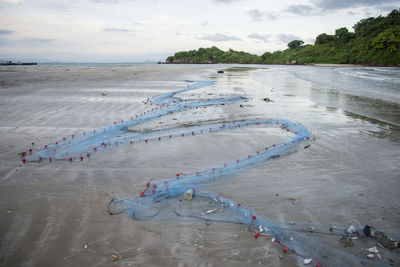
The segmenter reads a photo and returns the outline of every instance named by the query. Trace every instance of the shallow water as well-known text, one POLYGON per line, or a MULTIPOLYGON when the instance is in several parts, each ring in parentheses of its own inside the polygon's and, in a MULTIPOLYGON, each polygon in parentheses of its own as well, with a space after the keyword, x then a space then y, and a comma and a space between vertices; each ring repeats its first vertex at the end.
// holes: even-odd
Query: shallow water
MULTIPOLYGON (((115 147, 93 156, 81 163, 60 162, 19 165, 17 153, 26 150, 33 141, 36 146, 42 146, 66 136, 111 125, 115 120, 128 119, 131 115, 145 111, 141 101, 152 95, 186 86, 185 79, 216 79, 216 85, 180 95, 184 100, 239 96, 250 98, 246 103, 191 110, 168 116, 159 121, 148 122, 145 128, 153 129, 208 120, 221 121, 268 118, 278 118, 301 122, 313 133, 316 139, 310 148, 207 184, 209 190, 255 210, 260 215, 274 221, 334 225, 345 228, 352 224, 367 224, 399 234, 400 202, 398 196, 400 151, 398 122, 400 113, 397 101, 387 101, 387 94, 397 95, 392 87, 381 97, 360 90, 368 83, 350 75, 343 76, 342 71, 371 72, 369 68, 361 69, 301 66, 265 66, 261 69, 246 71, 227 71, 221 75, 215 72, 227 66, 156 66, 152 68, 130 67, 94 68, 84 72, 73 69, 42 70, 0 74, 1 85, 0 156, 1 191, 0 262, 6 265, 59 265, 64 266, 90 264, 106 266, 112 263, 112 253, 119 254, 121 265, 184 265, 249 266, 261 264, 273 266, 296 266, 296 259, 287 255, 280 261, 281 248, 265 239, 255 239, 242 226, 221 224, 206 225, 201 221, 183 219, 170 214, 153 221, 134 221, 126 215, 110 216, 105 212, 111 197, 128 197, 138 195, 148 180, 172 177, 177 173, 194 172, 254 152, 260 147, 282 138, 280 133, 261 128, 250 128, 199 136, 193 136, 166 141, 115 147), (322 83, 331 76, 330 84, 322 83), (273 102, 263 101, 268 96, 273 102)), ((342 248, 337 237, 310 235, 326 244, 365 258, 366 254, 361 248, 374 246, 367 240, 361 240, 352 248, 342 248)), ((383 262, 399 261, 396 251, 382 250, 383 262)), ((397 76, 395 68, 390 75, 397 76)), ((381 82, 374 82, 384 88, 381 82)))

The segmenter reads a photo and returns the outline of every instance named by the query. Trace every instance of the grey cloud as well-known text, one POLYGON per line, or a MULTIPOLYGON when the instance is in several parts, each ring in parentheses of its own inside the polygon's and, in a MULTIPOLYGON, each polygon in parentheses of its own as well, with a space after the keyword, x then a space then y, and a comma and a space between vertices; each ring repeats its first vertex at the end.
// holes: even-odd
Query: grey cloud
POLYGON ((267 20, 273 20, 277 19, 277 16, 276 16, 270 12, 261 11, 260 9, 253 9, 247 12, 247 13, 252 19, 252 20, 256 21, 267 20))
POLYGON ((293 13, 293 14, 305 16, 312 15, 314 10, 311 6, 299 4, 300 5, 291 5, 284 11, 290 12, 288 13, 293 13))
POLYGON ((294 40, 301 40, 301 38, 297 36, 290 34, 279 34, 275 36, 277 37, 276 38, 280 41, 284 43, 287 43, 294 40))
POLYGON ((206 35, 198 39, 205 40, 207 40, 216 42, 231 41, 240 41, 241 39, 241 38, 234 36, 227 35, 219 33, 215 33, 217 34, 207 35, 206 35))
POLYGON ((248 38, 259 40, 260 40, 266 43, 268 42, 271 36, 267 34, 263 35, 261 35, 256 33, 252 33, 248 35, 248 38))
POLYGON ((326 10, 342 9, 347 8, 365 6, 371 7, 372 6, 380 6, 392 3, 398 3, 398 0, 378 0, 380 1, 374 0, 313 0, 314 4, 320 8, 326 10))
POLYGON ((48 43, 56 41, 56 39, 44 38, 28 37, 21 40, 23 41, 21 42, 26 43, 35 44, 44 43, 48 43))
POLYGON ((106 32, 122 32, 126 33, 133 32, 135 31, 131 29, 119 28, 104 28, 103 31, 106 32))
POLYGON ((122 2, 119 0, 93 0, 93 2, 97 3, 101 3, 110 4, 108 3, 112 4, 122 2))
POLYGON ((238 1, 242 1, 240 0, 214 0, 215 2, 220 3, 228 4, 232 2, 238 1))
POLYGON ((18 46, 22 46, 26 47, 33 46, 41 45, 49 43, 51 43, 57 40, 57 39, 44 38, 30 37, 25 37, 27 38, 17 39, 8 39, 0 38, 0 45, 6 45, 10 46, 11 45, 18 46))
POLYGON ((4 29, 0 29, 0 35, 9 35, 14 33, 16 31, 4 29))

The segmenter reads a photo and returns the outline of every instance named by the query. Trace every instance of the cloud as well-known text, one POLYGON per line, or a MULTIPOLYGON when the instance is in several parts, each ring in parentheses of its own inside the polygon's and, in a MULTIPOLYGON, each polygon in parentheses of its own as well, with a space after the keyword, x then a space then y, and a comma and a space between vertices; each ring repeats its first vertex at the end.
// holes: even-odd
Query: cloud
POLYGON ((248 35, 248 38, 259 40, 260 40, 266 43, 268 42, 271 36, 267 34, 263 35, 261 35, 256 33, 252 33, 248 35))
POLYGON ((24 42, 35 43, 47 43, 55 41, 57 39, 44 38, 32 37, 28 37, 21 40, 24 42))
POLYGON ((398 3, 398 0, 378 0, 380 1, 374 0, 313 0, 314 4, 320 8, 326 10, 342 9, 356 7, 365 6, 369 7, 374 6, 380 6, 392 3, 398 3))
POLYGON ((270 12, 261 11, 260 9, 253 9, 247 12, 247 14, 251 17, 253 21, 270 20, 274 20, 279 18, 270 12))
POLYGON ((25 37, 27 38, 17 39, 6 39, 0 38, 0 43, 1 45, 16 46, 31 47, 40 45, 39 46, 46 44, 51 43, 57 40, 57 39, 44 38, 32 37, 25 37))
POLYGON ((24 2, 21 0, 0 0, 0 3, 4 3, 15 4, 21 4, 24 2))
POLYGON ((277 37, 276 38, 280 41, 284 43, 287 43, 294 40, 301 40, 301 38, 297 36, 290 34, 279 34, 275 36, 277 37))
POLYGON ((220 3, 227 4, 237 1, 242 1, 240 0, 214 0, 215 2, 220 3))
POLYGON ((104 28, 103 31, 106 32, 126 32, 124 33, 134 32, 134 30, 133 29, 117 28, 104 28))
POLYGON ((216 42, 233 41, 240 41, 241 39, 241 38, 234 36, 227 35, 219 33, 215 33, 217 34, 207 35, 206 35, 198 39, 205 40, 207 40, 216 42))
POLYGON ((0 29, 0 35, 7 35, 12 34, 16 31, 4 29, 0 29))
POLYGON ((121 2, 120 0, 93 0, 93 2, 98 3, 113 4, 121 2))
POLYGON ((293 14, 305 16, 312 15, 314 10, 313 9, 311 6, 299 4, 300 5, 291 5, 284 11, 290 12, 288 13, 293 13, 293 14))

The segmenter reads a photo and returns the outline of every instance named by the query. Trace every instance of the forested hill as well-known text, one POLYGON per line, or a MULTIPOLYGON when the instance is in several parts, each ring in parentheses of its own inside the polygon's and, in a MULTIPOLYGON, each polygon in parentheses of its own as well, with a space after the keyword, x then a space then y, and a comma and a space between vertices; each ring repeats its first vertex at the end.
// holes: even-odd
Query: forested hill
POLYGON ((337 29, 334 35, 323 33, 317 36, 314 45, 306 44, 301 40, 294 40, 288 43, 288 49, 271 53, 267 52, 260 56, 240 51, 235 51, 231 49, 228 51, 223 51, 214 46, 210 48, 200 48, 197 50, 183 51, 167 58, 165 63, 196 64, 216 63, 265 64, 275 64, 284 63, 289 64, 323 63, 364 64, 389 65, 400 65, 400 9, 393 11, 386 16, 370 17, 359 21, 353 27, 354 32, 350 31, 345 27, 337 29))

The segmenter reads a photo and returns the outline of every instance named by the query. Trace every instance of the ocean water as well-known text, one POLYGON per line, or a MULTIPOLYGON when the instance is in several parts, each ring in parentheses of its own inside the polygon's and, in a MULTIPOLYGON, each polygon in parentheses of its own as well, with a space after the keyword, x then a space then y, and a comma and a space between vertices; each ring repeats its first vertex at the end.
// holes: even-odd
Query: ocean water
POLYGON ((282 87, 282 83, 287 86, 284 87, 289 93, 306 98, 320 105, 345 111, 350 115, 361 117, 366 120, 373 121, 389 127, 400 127, 400 68, 368 67, 326 67, 304 66, 272 66, 267 70, 258 72, 254 78, 260 81, 269 84, 274 87, 282 87))

